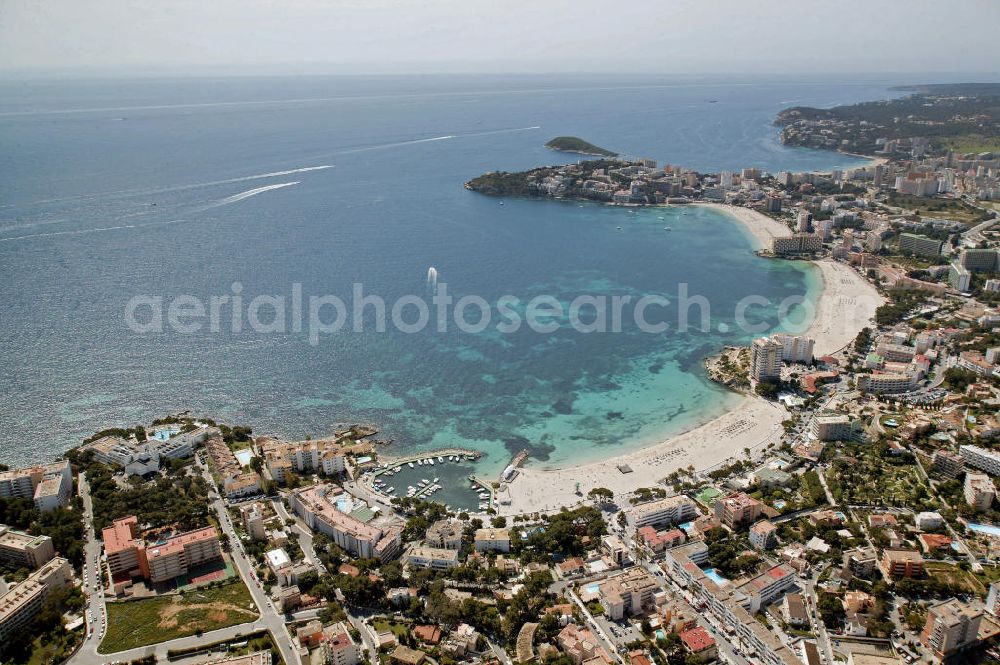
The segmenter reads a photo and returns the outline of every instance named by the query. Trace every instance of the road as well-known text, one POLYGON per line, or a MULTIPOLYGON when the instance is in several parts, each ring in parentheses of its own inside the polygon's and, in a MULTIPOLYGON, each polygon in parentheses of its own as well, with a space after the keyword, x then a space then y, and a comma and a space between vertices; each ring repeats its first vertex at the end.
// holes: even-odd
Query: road
MULTIPOLYGON (((253 566, 244 552, 242 544, 234 529, 227 509, 220 495, 216 492, 215 497, 211 504, 216 513, 222 531, 227 535, 231 546, 230 551, 231 557, 248 589, 249 589, 261 615, 257 623, 262 623, 271 633, 286 665, 300 665, 299 655, 291 637, 285 627, 284 615, 278 611, 264 592, 253 571, 253 566)), ((211 488, 216 486, 207 468, 198 463, 201 473, 211 488)))
POLYGON ((719 653, 723 661, 737 665, 752 665, 736 649, 722 627, 716 625, 707 612, 697 610, 690 602, 685 590, 680 587, 672 577, 665 573, 659 565, 651 561, 646 561, 644 565, 647 571, 658 581, 660 588, 669 592, 674 599, 684 605, 684 609, 697 619, 697 624, 706 630, 715 639, 719 653))
POLYGON ((84 591, 87 597, 87 635, 79 650, 68 662, 83 665, 95 664, 104 662, 104 658, 98 656, 97 652, 106 624, 106 611, 100 559, 101 553, 101 544, 97 539, 93 524, 93 507, 89 485, 84 474, 80 473, 78 479, 78 486, 84 510, 85 532, 83 575, 84 591))
MULTIPOLYGON (((287 524, 292 521, 291 529, 296 533, 305 559, 313 565, 321 575, 326 575, 328 571, 316 553, 313 542, 313 535, 310 529, 299 519, 288 512, 281 498, 272 498, 271 503, 277 515, 287 524)), ((378 641, 375 632, 363 616, 351 612, 346 605, 344 609, 350 623, 358 630, 362 638, 363 646, 373 661, 378 651, 378 641)))
MULTIPOLYGON (((111 654, 99 654, 98 650, 106 620, 106 612, 100 567, 101 543, 97 540, 93 525, 93 507, 86 478, 81 474, 78 482, 85 515, 85 585, 91 592, 88 599, 88 613, 94 617, 94 621, 88 621, 88 636, 76 654, 67 661, 73 665, 100 665, 111 660, 129 661, 152 655, 162 660, 166 659, 169 650, 189 648, 220 641, 238 638, 257 631, 270 629, 277 637, 284 633, 283 626, 280 632, 275 632, 267 622, 260 619, 196 636, 181 638, 111 654)), ((295 660, 288 663, 299 663, 295 660)))
POLYGON ((813 633, 816 637, 816 641, 822 656, 825 656, 825 663, 834 663, 832 646, 824 624, 819 615, 816 603, 817 598, 814 585, 812 579, 805 579, 802 581, 803 593, 807 610, 813 633))
POLYGON ((620 663, 624 664, 624 660, 618 652, 613 642, 607 635, 604 630, 598 623, 582 601, 570 588, 566 588, 566 593, 573 603, 577 605, 585 617, 595 635, 599 637, 608 653, 620 663))

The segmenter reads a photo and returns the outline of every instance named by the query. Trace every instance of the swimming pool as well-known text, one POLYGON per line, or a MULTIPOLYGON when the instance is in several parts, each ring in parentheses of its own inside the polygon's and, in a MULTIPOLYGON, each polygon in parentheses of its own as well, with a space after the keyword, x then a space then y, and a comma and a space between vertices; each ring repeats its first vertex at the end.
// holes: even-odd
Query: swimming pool
POLYGON ((978 533, 983 533, 990 536, 1000 538, 1000 527, 989 525, 969 523, 967 525, 969 529, 978 533))
POLYGON ((599 589, 599 583, 593 583, 583 588, 587 593, 594 594, 598 593, 599 589))
POLYGON ((708 568, 703 570, 704 574, 716 584, 717 586, 722 587, 729 585, 729 580, 723 577, 713 568, 708 568))
POLYGON ((335 502, 338 510, 343 513, 350 513, 354 508, 354 504, 352 500, 349 496, 342 496, 337 498, 335 502))
POLYGON ((667 636, 666 632, 662 629, 657 629, 655 632, 655 636, 657 640, 665 640, 667 636))
POLYGON ((255 456, 252 450, 248 449, 241 449, 243 450, 236 451, 234 455, 242 466, 248 466, 253 457, 255 456))
POLYGON ((154 431, 153 438, 160 441, 166 441, 173 436, 180 432, 180 427, 169 427, 154 431))

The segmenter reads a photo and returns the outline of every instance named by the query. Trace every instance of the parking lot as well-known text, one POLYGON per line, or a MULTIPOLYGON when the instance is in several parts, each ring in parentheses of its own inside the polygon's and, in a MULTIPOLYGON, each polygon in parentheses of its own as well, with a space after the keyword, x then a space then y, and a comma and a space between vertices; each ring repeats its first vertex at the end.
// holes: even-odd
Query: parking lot
POLYGON ((633 625, 624 620, 617 622, 609 620, 606 616, 595 616, 595 620, 613 642, 617 648, 622 649, 628 644, 637 640, 644 639, 639 629, 633 625))

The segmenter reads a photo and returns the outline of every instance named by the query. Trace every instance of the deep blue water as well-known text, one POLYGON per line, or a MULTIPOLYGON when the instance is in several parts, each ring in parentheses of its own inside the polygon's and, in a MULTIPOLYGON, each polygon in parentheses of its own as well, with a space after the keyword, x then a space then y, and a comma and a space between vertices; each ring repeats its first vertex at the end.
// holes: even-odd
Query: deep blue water
POLYGON ((705 380, 700 362, 708 353, 748 335, 717 332, 718 323, 732 322, 736 301, 751 293, 774 299, 815 291, 810 268, 757 259, 741 227, 710 211, 645 210, 635 214, 599 205, 491 199, 463 190, 462 182, 487 170, 512 170, 576 160, 542 147, 554 135, 571 134, 628 154, 709 170, 753 166, 806 171, 861 163, 843 155, 781 147, 771 124, 775 112, 791 104, 825 105, 886 97, 885 86, 830 84, 677 84, 655 80, 518 77, 386 77, 5 83, 0 92, 0 461, 15 464, 52 457, 102 426, 134 424, 182 408, 286 436, 323 433, 337 422, 375 421, 401 447, 473 446, 488 453, 481 468, 494 471, 523 446, 554 463, 602 454, 610 448, 645 443, 712 417, 733 404, 733 398, 705 380), (298 283, 306 297, 333 293, 349 301, 354 282, 391 302, 405 294, 426 295, 430 265, 455 296, 554 296, 566 303, 578 295, 676 295, 680 282, 711 301, 713 333, 645 334, 627 325, 621 334, 575 332, 499 334, 492 325, 480 334, 428 330, 415 334, 341 331, 310 344, 305 332, 133 333, 124 324, 125 305, 133 296, 227 295, 238 281, 244 297, 285 295, 298 283), (230 198, 259 187, 297 182, 238 200, 230 198), (332 168, 258 178, 252 176, 317 166, 332 168))

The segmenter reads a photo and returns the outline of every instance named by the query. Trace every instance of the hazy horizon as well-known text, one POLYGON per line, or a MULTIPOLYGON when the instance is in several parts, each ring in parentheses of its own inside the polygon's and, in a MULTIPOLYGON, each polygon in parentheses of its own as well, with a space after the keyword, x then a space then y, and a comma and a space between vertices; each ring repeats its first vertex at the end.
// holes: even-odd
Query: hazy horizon
POLYGON ((44 0, 0 5, 0 76, 7 78, 58 76, 151 76, 448 74, 453 73, 519 74, 523 73, 686 76, 808 75, 813 76, 893 75, 958 76, 992 79, 1000 77, 1000 41, 995 38, 1000 21, 1000 3, 972 0, 951 3, 943 30, 941 3, 921 0, 905 3, 845 0, 819 14, 814 5, 782 0, 760 7, 734 0, 705 3, 683 0, 668 5, 647 0, 612 6, 587 0, 554 0, 543 4, 514 0, 500 6, 441 0, 418 6, 396 0, 289 0, 285 2, 218 0, 211 3, 96 0, 86 3, 44 0))

